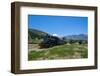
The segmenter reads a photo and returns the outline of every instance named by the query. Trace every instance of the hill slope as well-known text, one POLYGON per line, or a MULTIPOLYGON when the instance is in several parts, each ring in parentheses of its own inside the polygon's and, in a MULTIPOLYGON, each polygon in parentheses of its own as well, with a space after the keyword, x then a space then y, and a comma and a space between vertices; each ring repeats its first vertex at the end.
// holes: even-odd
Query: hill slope
POLYGON ((29 27, 28 32, 28 42, 30 43, 34 41, 38 40, 42 38, 46 35, 49 34, 42 31, 35 29, 30 29, 29 27))

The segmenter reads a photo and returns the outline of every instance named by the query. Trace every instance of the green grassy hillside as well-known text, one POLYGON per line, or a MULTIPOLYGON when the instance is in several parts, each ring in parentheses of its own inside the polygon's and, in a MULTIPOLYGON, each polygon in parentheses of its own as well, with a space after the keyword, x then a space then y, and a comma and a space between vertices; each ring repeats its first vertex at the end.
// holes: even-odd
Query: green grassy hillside
POLYGON ((76 44, 70 44, 72 45, 64 44, 66 45, 54 46, 54 47, 41 50, 34 50, 29 52, 28 55, 28 60, 41 60, 56 59, 76 59, 83 58, 87 58, 88 55, 87 44, 80 44, 82 45, 76 44))
POLYGON ((45 32, 34 29, 28 29, 28 43, 37 43, 41 42, 41 39, 46 35, 48 34, 46 33, 45 32))

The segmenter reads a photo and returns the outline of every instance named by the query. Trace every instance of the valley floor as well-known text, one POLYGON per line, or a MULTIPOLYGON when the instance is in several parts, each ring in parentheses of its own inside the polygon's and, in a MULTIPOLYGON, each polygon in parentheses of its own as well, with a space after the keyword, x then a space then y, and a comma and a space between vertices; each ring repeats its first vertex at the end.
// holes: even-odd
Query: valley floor
POLYGON ((50 48, 46 48, 40 49, 41 48, 37 45, 39 44, 28 44, 28 60, 44 60, 59 59, 72 59, 87 58, 88 57, 88 53, 87 44, 80 44, 82 45, 76 44, 67 44, 56 46, 50 48))

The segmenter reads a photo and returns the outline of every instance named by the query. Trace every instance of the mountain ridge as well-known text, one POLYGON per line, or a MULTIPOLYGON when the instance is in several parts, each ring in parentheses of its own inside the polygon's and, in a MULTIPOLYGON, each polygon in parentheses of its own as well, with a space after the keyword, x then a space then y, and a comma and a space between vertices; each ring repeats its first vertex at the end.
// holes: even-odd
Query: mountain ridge
POLYGON ((88 39, 88 35, 86 34, 80 34, 78 35, 72 35, 64 36, 65 39, 70 40, 87 40, 88 39))
MULTIPOLYGON (((52 36, 54 35, 51 35, 43 31, 31 28, 29 28, 28 31, 28 38, 30 42, 32 39, 36 39, 36 38, 40 39, 47 35, 52 36)), ((76 35, 69 35, 61 37, 63 38, 66 40, 87 40, 88 39, 88 35, 86 34, 80 34, 76 35)), ((60 38, 60 37, 56 36, 59 38, 60 38)))

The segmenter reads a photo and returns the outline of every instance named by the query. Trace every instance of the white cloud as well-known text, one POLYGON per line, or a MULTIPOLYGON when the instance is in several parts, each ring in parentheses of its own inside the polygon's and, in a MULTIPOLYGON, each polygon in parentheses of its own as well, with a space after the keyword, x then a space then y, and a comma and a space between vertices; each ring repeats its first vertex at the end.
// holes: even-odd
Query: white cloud
POLYGON ((58 34, 53 34, 53 36, 57 36, 58 38, 58 34))

